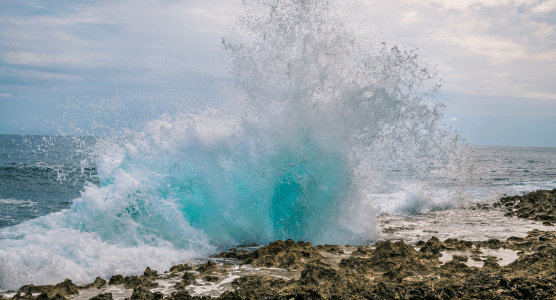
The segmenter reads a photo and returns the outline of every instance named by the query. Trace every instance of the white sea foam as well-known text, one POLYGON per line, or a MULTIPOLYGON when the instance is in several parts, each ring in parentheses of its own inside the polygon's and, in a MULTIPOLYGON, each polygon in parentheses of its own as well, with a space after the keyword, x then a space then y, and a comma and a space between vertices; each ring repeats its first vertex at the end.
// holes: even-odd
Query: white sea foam
POLYGON ((17 206, 26 205, 32 205, 35 203, 30 201, 24 200, 20 200, 11 198, 9 199, 0 199, 0 204, 13 205, 19 205, 17 206))
MULTIPOLYGON (((190 249, 178 249, 169 242, 161 242, 150 245, 146 243, 129 244, 124 241, 103 241, 98 233, 90 233, 79 230, 60 227, 61 219, 72 216, 67 210, 33 220, 1 231, 2 236, 7 240, 0 241, 0 286, 5 289, 18 289, 21 285, 30 283, 39 284, 54 284, 62 281, 66 278, 71 278, 74 282, 82 284, 92 282, 98 276, 106 279, 115 274, 131 275, 140 273, 148 266, 159 271, 167 270, 174 264, 180 263, 200 255, 205 255, 201 251, 190 249)), ((152 239, 157 240, 153 235, 152 239)))

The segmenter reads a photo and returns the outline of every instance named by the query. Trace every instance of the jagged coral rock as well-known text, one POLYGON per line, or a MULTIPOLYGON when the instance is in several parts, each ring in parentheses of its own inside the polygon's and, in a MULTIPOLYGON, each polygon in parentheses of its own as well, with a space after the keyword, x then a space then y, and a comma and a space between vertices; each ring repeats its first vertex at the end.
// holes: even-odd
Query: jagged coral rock
POLYGON ((172 266, 169 271, 173 273, 185 271, 192 270, 192 267, 187 264, 181 264, 173 266, 172 266))
POLYGON ((40 286, 28 285, 22 286, 19 290, 20 293, 28 294, 39 293, 44 293, 50 298, 51 298, 58 294, 64 296, 75 295, 79 293, 79 287, 67 278, 64 282, 53 285, 46 285, 40 286))
POLYGON ((105 294, 100 294, 90 299, 91 300, 113 300, 113 296, 112 293, 103 293, 105 294))
POLYGON ((143 275, 146 277, 156 277, 157 275, 157 271, 155 270, 151 270, 150 267, 147 267, 146 270, 145 270, 143 275))
POLYGON ((375 249, 369 252, 369 257, 357 257, 352 256, 340 262, 339 267, 349 269, 358 273, 381 272, 388 273, 388 277, 395 277, 400 280, 400 276, 406 277, 415 274, 419 274, 429 271, 428 263, 424 263, 419 259, 422 255, 411 246, 406 244, 402 241, 392 243, 391 241, 384 241, 377 244, 375 249))
POLYGON ((272 242, 268 245, 260 248, 254 251, 237 256, 239 258, 245 260, 243 264, 250 264, 259 267, 275 267, 290 270, 300 270, 309 264, 326 264, 324 261, 324 257, 310 243, 301 241, 299 242, 295 242, 290 239, 285 241, 278 241, 272 242))
POLYGON ((82 287, 86 289, 91 288, 97 288, 99 289, 107 285, 107 281, 99 277, 97 277, 93 283, 88 284, 82 287))
POLYGON ((500 202, 508 211, 505 215, 512 216, 517 216, 521 218, 525 218, 540 221, 545 221, 556 222, 556 189, 552 190, 539 190, 520 196, 509 196, 501 198, 500 202))
POLYGON ((212 273, 217 271, 218 269, 217 264, 210 260, 203 264, 201 264, 198 268, 197 266, 197 271, 202 274, 212 274, 212 273))

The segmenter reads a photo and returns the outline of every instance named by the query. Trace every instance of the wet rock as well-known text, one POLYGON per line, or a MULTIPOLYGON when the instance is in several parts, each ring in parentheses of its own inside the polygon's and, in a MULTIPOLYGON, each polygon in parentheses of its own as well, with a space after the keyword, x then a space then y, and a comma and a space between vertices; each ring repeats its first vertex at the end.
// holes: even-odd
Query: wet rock
POLYGON ((46 285, 40 286, 28 285, 22 286, 18 291, 25 294, 42 293, 46 293, 49 298, 51 298, 58 294, 64 296, 75 295, 79 293, 79 287, 67 278, 64 282, 53 285, 46 285))
POLYGON ((483 268, 481 269, 486 270, 494 271, 500 269, 500 265, 499 265, 496 257, 492 256, 488 256, 484 262, 483 268))
POLYGON ((468 275, 477 272, 476 268, 472 268, 461 262, 456 260, 452 260, 440 266, 440 273, 444 276, 464 275, 468 275))
POLYGON ((293 294, 298 295, 306 299, 317 298, 316 296, 321 299, 353 299, 357 295, 366 294, 367 287, 370 283, 365 277, 350 270, 339 270, 326 266, 311 264, 306 267, 302 272, 298 281, 292 282, 293 288, 285 289, 293 294))
POLYGON ((287 282, 282 279, 274 279, 268 276, 259 276, 249 275, 233 280, 232 285, 235 289, 234 291, 227 291, 220 296, 220 299, 224 300, 249 299, 290 299, 295 296, 295 294, 284 290, 287 286, 287 282))
POLYGON ((538 248, 542 246, 547 246, 551 247, 556 244, 556 232, 548 231, 533 230, 529 232, 527 237, 523 238, 518 238, 512 237, 507 239, 503 244, 503 248, 519 251, 525 251, 529 252, 534 251, 539 251, 538 248))
POLYGON ((404 226, 400 227, 391 227, 385 228, 381 231, 384 233, 390 234, 394 233, 398 231, 407 230, 413 230, 416 228, 413 226, 404 226))
POLYGON ((253 252, 253 250, 250 250, 233 248, 227 251, 223 252, 222 252, 217 255, 214 255, 210 257, 221 258, 226 258, 241 259, 245 259, 249 258, 249 254, 253 252))
POLYGON ((359 247, 354 251, 350 254, 353 256, 364 256, 369 255, 372 251, 373 249, 368 246, 363 246, 359 247))
POLYGON ((182 281, 176 284, 175 287, 178 290, 183 290, 188 286, 194 283, 195 281, 195 275, 191 273, 187 272, 182 276, 182 281))
POLYGON ((524 238, 516 237, 510 237, 505 241, 510 242, 524 242, 525 240, 524 238))
POLYGON ((125 299, 134 300, 159 300, 163 299, 163 294, 159 292, 152 293, 151 291, 142 287, 136 287, 138 288, 134 288, 133 293, 131 297, 125 299))
POLYGON ((543 221, 547 223, 556 222, 556 189, 551 190, 539 190, 520 196, 512 196, 502 197, 499 202, 508 211, 505 215, 512 216, 516 216, 522 218, 527 218, 532 220, 543 221))
POLYGON ((210 274, 217 271, 218 269, 216 263, 212 262, 214 261, 209 260, 208 262, 197 267, 197 271, 202 274, 210 274))
POLYGON ((503 247, 503 243, 500 240, 496 239, 490 239, 486 241, 483 241, 475 242, 475 245, 478 247, 488 248, 496 250, 501 249, 499 248, 503 247))
POLYGON ((21 292, 18 291, 11 299, 14 300, 34 300, 35 298, 30 293, 28 294, 21 295, 21 292))
POLYGON ((144 276, 147 277, 157 277, 157 271, 155 270, 151 270, 148 266, 144 272, 144 276))
POLYGON ((97 277, 93 283, 88 284, 82 287, 85 289, 93 288, 97 288, 99 289, 107 285, 107 281, 99 277, 97 277))
POLYGON ((185 271, 192 270, 192 267, 187 264, 180 264, 178 265, 172 266, 169 271, 173 273, 181 272, 185 271))
POLYGON ((529 276, 533 275, 536 276, 547 275, 554 276, 556 273, 556 249, 553 247, 545 247, 543 250, 527 255, 522 256, 515 261, 504 267, 504 270, 508 272, 513 273, 513 275, 529 276))
POLYGON ((350 257, 341 261, 339 265, 340 268, 348 269, 360 274, 374 272, 386 272, 391 277, 401 278, 428 271, 429 267, 418 258, 422 255, 411 246, 401 241, 393 243, 390 241, 384 241, 376 244, 376 249, 372 250, 367 258, 350 256, 350 257))
POLYGON ((419 251, 425 255, 426 257, 433 258, 440 257, 443 255, 439 252, 444 249, 446 248, 442 244, 437 237, 433 236, 427 242, 423 245, 419 251))
POLYGON ((382 242, 377 244, 375 249, 365 248, 365 255, 353 255, 341 261, 338 269, 322 264, 307 264, 301 273, 301 278, 287 281, 274 279, 266 276, 246 276, 235 280, 233 286, 238 289, 224 293, 219 299, 450 299, 551 299, 556 297, 555 282, 556 276, 556 251, 553 246, 551 235, 533 232, 526 238, 516 238, 506 242, 493 240, 485 242, 484 247, 505 247, 507 243, 522 243, 532 240, 544 247, 534 254, 524 254, 518 261, 501 268, 494 256, 483 258, 479 248, 472 248, 473 243, 466 241, 455 241, 441 242, 434 238, 423 244, 429 248, 419 252, 402 242, 382 242), (462 262, 469 258, 455 255, 453 260, 441 266, 437 257, 437 250, 470 248, 478 260, 485 261, 482 268, 470 267, 462 262), (546 241, 538 241, 541 235, 549 237, 546 241))
POLYGON ((208 282, 217 282, 218 280, 218 276, 215 276, 207 275, 203 277, 204 280, 208 282))
MULTIPOLYGON (((376 243, 376 248, 362 247, 359 255, 354 253, 336 265, 340 257, 324 258, 317 256, 318 251, 335 251, 333 246, 326 245, 314 247, 307 243, 298 244, 292 241, 280 241, 256 254, 256 250, 248 253, 251 263, 270 261, 272 266, 281 264, 289 251, 295 254, 292 262, 300 267, 299 277, 289 280, 265 276, 253 275, 237 278, 231 283, 234 289, 219 296, 220 300, 294 299, 453 299, 556 299, 556 232, 533 230, 525 238, 509 237, 506 241, 492 240, 475 243, 480 248, 522 248, 519 259, 505 266, 500 266, 494 256, 486 256, 471 242, 452 239, 441 242, 436 238, 421 243, 421 251, 417 251, 411 246, 400 241, 396 242, 387 241, 376 243), (464 255, 454 255, 452 260, 442 265, 437 257, 441 250, 471 251, 470 258, 485 262, 481 268, 471 267, 463 263, 469 259, 464 255)), ((210 273, 198 275, 186 271, 180 283, 176 285, 177 292, 166 297, 170 300, 208 300, 212 297, 191 296, 185 289, 195 282, 196 277, 209 281, 218 281, 218 276, 210 275, 223 269, 211 261, 201 265, 197 270, 210 273)), ((149 286, 156 277, 146 272, 143 276, 113 276, 109 282, 135 285, 131 300, 161 300, 163 295, 149 291, 149 286)), ((65 299, 61 294, 51 295, 44 293, 37 297, 32 296, 33 287, 27 286, 24 290, 30 293, 18 292, 14 300, 58 300, 65 299)), ((98 295, 95 300, 110 300, 108 294, 98 295)))
POLYGON ((319 245, 314 247, 317 251, 326 252, 334 254, 343 254, 345 253, 342 247, 341 247, 337 245, 330 245, 326 244, 323 246, 324 245, 319 245))
POLYGON ((121 275, 113 275, 109 280, 109 285, 118 285, 123 284, 124 280, 124 277, 121 275))
POLYGON ((453 259, 454 261, 463 262, 467 262, 468 260, 468 256, 466 255, 453 255, 453 259))
POLYGON ((471 256, 470 258, 475 261, 484 261, 481 258, 481 257, 483 254, 483 252, 479 249, 481 248, 475 248, 471 250, 471 256))
POLYGON ((180 292, 175 292, 173 293, 169 296, 164 299, 169 300, 194 300, 192 299, 199 300, 208 300, 215 299, 209 296, 196 296, 194 297, 190 295, 187 291, 178 291, 180 292))
POLYGON ((248 254, 244 263, 259 267, 275 267, 290 270, 300 270, 310 263, 325 264, 323 256, 309 243, 301 241, 297 242, 297 243, 290 239, 285 241, 278 241, 272 242, 267 246, 262 247, 248 254))
POLYGON ((19 292, 10 299, 15 300, 63 300, 67 299, 63 296, 59 294, 52 295, 50 296, 46 293, 42 293, 36 297, 33 297, 32 294, 27 294, 23 295, 19 292))
POLYGON ((448 238, 450 239, 446 239, 442 244, 445 246, 443 248, 446 250, 457 250, 462 251, 470 249, 473 247, 473 242, 469 241, 460 240, 452 238, 448 238))
POLYGON ((158 287, 159 285, 158 283, 153 281, 153 278, 148 278, 144 276, 126 276, 123 281, 124 287, 128 289, 133 289, 141 287, 141 288, 148 289, 152 289, 158 287))
POLYGON ((90 299, 91 300, 113 300, 113 298, 112 293, 103 293, 105 294, 100 294, 90 299))

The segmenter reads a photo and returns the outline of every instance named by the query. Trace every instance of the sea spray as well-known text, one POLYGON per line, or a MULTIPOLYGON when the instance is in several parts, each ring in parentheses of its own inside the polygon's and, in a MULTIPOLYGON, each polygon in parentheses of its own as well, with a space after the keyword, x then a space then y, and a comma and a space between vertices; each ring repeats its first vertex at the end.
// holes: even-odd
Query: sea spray
POLYGON ((100 139, 91 153, 97 166, 99 185, 88 184, 69 209, 0 230, 0 288, 14 288, 27 283, 42 284, 59 282, 68 277, 79 283, 91 282, 97 275, 106 278, 118 273, 126 275, 142 272, 147 266, 162 271, 179 262, 213 253, 217 249, 244 243, 266 243, 278 239, 306 240, 318 244, 365 244, 377 238, 376 219, 379 208, 372 199, 376 193, 395 193, 410 184, 418 186, 423 195, 439 189, 430 182, 440 183, 458 168, 461 156, 458 136, 444 129, 442 122, 442 105, 433 100, 440 87, 433 68, 420 62, 415 53, 356 36, 341 17, 335 14, 325 1, 266 1, 243 1, 242 11, 223 38, 223 45, 230 58, 228 70, 232 80, 222 91, 229 96, 229 104, 218 108, 188 109, 166 114, 145 123, 142 130, 100 139))
POLYGON ((233 60, 228 69, 235 81, 235 88, 229 88, 234 96, 230 98, 240 118, 251 128, 256 128, 262 140, 267 139, 278 145, 298 143, 301 150, 305 144, 318 145, 323 150, 322 154, 334 153, 341 157, 350 171, 349 190, 351 200, 343 202, 348 208, 350 201, 360 204, 368 201, 369 196, 378 193, 393 193, 417 185, 423 194, 444 194, 443 199, 461 198, 461 185, 468 175, 463 143, 457 134, 445 129, 442 123, 442 104, 436 101, 441 85, 434 68, 419 61, 416 53, 389 46, 382 42, 357 36, 350 30, 345 18, 340 17, 328 1, 243 1, 244 8, 222 42, 233 60), (441 188, 449 188, 452 193, 438 192, 441 188))

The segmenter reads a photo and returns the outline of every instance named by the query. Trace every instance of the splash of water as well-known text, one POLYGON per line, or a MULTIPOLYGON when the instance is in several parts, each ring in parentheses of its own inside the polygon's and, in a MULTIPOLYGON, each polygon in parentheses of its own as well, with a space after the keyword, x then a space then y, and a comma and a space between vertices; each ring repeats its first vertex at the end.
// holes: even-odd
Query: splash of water
POLYGON ((160 117, 145 124, 142 131, 117 142, 108 138, 99 140, 94 149, 100 186, 88 185, 70 209, 33 220, 0 231, 0 287, 9 288, 32 282, 36 284, 53 283, 69 277, 78 282, 90 281, 99 275, 106 278, 115 273, 131 274, 139 272, 147 266, 161 271, 175 263, 212 252, 217 248, 244 243, 267 243, 274 240, 289 238, 317 243, 364 244, 376 238, 376 215, 379 210, 370 196, 387 188, 394 192, 407 182, 423 182, 451 171, 458 158, 458 137, 441 127, 442 104, 430 105, 440 87, 431 68, 420 63, 415 53, 358 38, 325 1, 299 0, 245 0, 243 11, 222 41, 231 59, 228 71, 235 82, 226 89, 231 105, 217 109, 190 110, 160 117))

